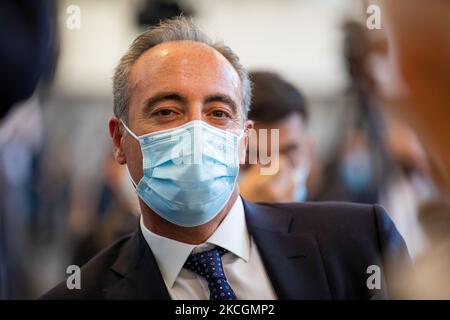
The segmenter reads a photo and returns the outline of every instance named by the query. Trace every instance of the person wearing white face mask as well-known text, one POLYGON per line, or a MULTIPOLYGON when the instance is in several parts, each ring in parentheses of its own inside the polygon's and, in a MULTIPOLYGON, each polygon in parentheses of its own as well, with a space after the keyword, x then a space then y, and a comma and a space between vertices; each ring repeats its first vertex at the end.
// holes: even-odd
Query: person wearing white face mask
POLYGON ((65 281, 44 295, 42 299, 190 299, 213 300, 262 299, 352 299, 388 298, 393 294, 391 270, 399 264, 408 263, 409 257, 404 242, 384 210, 380 206, 345 204, 290 203, 286 204, 255 204, 241 197, 238 183, 239 165, 244 163, 252 124, 247 118, 251 95, 251 87, 247 72, 231 49, 220 43, 214 43, 190 20, 178 16, 140 34, 121 60, 114 76, 114 115, 108 123, 116 161, 127 167, 139 198, 141 219, 136 231, 103 251, 80 269, 81 289, 69 291, 65 281), (381 289, 374 291, 367 286, 367 267, 374 264, 379 265, 381 289))
POLYGON ((253 84, 252 102, 248 118, 254 122, 256 144, 249 144, 249 152, 260 153, 264 158, 266 151, 261 153, 258 149, 264 141, 264 136, 260 135, 260 130, 267 130, 267 137, 271 137, 270 130, 279 130, 278 147, 274 148, 275 141, 271 141, 267 153, 267 157, 278 170, 275 174, 264 175, 261 171, 261 165, 257 163, 243 166, 239 182, 241 195, 248 200, 256 202, 302 202, 307 200, 308 194, 308 181, 314 150, 314 140, 306 128, 308 116, 305 99, 299 90, 276 73, 261 71, 256 71, 249 74, 253 84))

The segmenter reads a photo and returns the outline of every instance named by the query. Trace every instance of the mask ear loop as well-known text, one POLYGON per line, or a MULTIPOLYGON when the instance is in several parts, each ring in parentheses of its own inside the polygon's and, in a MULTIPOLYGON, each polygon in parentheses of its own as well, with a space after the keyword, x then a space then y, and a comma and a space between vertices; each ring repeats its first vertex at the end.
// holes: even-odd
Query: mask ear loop
MULTIPOLYGON (((128 133, 137 140, 139 141, 139 140, 138 136, 134 134, 134 132, 130 130, 126 124, 125 124, 123 120, 120 120, 120 121, 128 133)), ((129 171, 128 166, 126 166, 126 170, 128 174, 129 178, 131 181, 136 191, 137 185, 134 181, 134 180, 131 175, 129 171)))
POLYGON ((131 181, 136 191, 137 185, 134 181, 129 171, 128 167, 127 165, 126 170, 128 174, 129 178, 131 181))
POLYGON ((137 140, 139 141, 139 137, 132 131, 128 127, 124 122, 125 121, 121 120, 120 121, 128 133, 137 140))
POLYGON ((240 141, 244 135, 244 134, 247 130, 247 128, 246 128, 242 129, 242 130, 239 136, 238 137, 238 141, 240 141))

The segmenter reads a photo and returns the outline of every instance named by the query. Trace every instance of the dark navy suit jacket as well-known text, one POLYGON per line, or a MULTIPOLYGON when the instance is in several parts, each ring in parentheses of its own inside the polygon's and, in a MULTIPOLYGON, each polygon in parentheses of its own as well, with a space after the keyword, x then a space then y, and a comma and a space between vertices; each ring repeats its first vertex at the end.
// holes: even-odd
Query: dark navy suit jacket
MULTIPOLYGON (((283 299, 351 299, 392 298, 394 293, 395 273, 410 262, 409 254, 403 240, 385 211, 380 206, 329 202, 319 203, 255 204, 244 200, 244 207, 248 229, 257 246, 266 270, 278 298, 283 299), (366 269, 373 265, 378 266, 379 270, 381 289, 372 289, 367 286, 367 280, 374 272, 366 269)), ((68 290, 65 281, 44 295, 42 299, 170 299, 169 295, 155 259, 139 228, 136 232, 122 239, 100 253, 81 268, 81 289, 68 290)))

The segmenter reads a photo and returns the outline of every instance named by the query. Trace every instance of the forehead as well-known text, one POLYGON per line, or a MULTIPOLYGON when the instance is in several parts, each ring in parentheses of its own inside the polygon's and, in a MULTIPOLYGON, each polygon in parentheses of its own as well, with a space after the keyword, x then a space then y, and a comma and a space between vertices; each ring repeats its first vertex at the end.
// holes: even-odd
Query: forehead
POLYGON ((237 89, 240 87, 240 78, 233 66, 223 55, 213 48, 205 44, 192 41, 172 41, 160 44, 144 52, 132 66, 130 74, 130 81, 131 87, 148 89, 150 87, 169 87, 166 89, 174 89, 173 86, 181 85, 191 87, 195 87, 200 80, 204 87, 205 82, 211 85, 219 86, 226 90, 237 89))
MULTIPOLYGON (((255 129, 266 129, 270 130, 275 129, 279 129, 279 139, 280 149, 283 149, 284 146, 292 143, 299 142, 303 139, 306 131, 306 125, 303 118, 300 114, 296 113, 292 113, 286 117, 282 119, 272 123, 260 122, 255 122, 255 129)), ((268 135, 269 137, 270 135, 269 130, 268 135)))
POLYGON ((297 112, 292 112, 281 119, 271 123, 263 121, 255 121, 255 129, 280 129, 280 135, 282 130, 285 134, 291 133, 295 134, 302 131, 306 129, 306 124, 304 119, 302 115, 297 112))

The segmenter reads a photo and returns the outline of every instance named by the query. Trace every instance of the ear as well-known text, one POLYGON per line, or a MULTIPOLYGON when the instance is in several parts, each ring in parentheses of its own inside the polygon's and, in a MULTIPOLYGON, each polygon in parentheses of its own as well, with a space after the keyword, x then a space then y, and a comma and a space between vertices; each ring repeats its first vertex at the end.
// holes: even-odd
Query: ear
POLYGON ((109 123, 109 132, 113 142, 113 153, 116 160, 120 165, 126 164, 126 157, 123 148, 124 137, 123 133, 123 129, 121 125, 120 124, 120 120, 116 117, 114 116, 110 118, 109 123))

